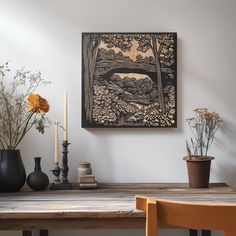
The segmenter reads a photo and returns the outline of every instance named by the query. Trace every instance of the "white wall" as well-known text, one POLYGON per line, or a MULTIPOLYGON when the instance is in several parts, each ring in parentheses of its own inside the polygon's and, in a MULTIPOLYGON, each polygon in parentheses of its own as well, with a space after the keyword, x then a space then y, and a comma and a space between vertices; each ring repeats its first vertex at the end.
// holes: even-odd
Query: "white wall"
MULTIPOLYGON (((69 95, 69 138, 71 143, 70 148, 70 180, 75 182, 77 178, 77 168, 79 161, 91 161, 98 180, 102 182, 187 182, 185 162, 181 159, 185 154, 185 139, 188 133, 184 119, 192 115, 192 109, 203 106, 220 113, 224 119, 224 123, 211 150, 216 159, 213 163, 211 181, 220 181, 235 185, 236 175, 236 151, 235 147, 236 127, 235 119, 236 115, 235 89, 236 85, 235 71, 236 65, 236 33, 235 29, 236 15, 236 1, 232 0, 170 0, 166 1, 156 0, 96 0, 39 0, 0 0, 0 63, 11 59, 11 66, 15 68, 24 66, 28 69, 35 71, 40 69, 45 79, 52 81, 52 86, 41 88, 39 92, 49 100, 51 107, 50 118, 63 120, 63 95, 65 88, 69 95), (174 31, 178 33, 178 129, 109 129, 94 129, 86 130, 81 128, 81 35, 83 31, 89 32, 110 31, 132 32, 145 31, 149 32, 174 31)), ((33 156, 43 156, 42 165, 43 170, 49 174, 49 170, 53 168, 53 127, 42 136, 34 131, 21 143, 22 156, 28 173, 33 170, 33 156)), ((83 236, 94 235, 110 235, 111 231, 79 231, 83 236)), ((144 231, 114 231, 113 235, 144 235, 144 231)), ((52 231, 51 235, 63 235, 63 232, 52 231)))

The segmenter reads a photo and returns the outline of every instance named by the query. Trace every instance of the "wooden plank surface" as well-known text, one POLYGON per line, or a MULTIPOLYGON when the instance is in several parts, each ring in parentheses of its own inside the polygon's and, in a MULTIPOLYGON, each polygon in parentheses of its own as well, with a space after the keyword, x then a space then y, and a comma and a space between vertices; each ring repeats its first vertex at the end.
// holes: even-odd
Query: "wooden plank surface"
POLYGON ((27 191, 16 193, 0 193, 0 229, 21 229, 24 225, 24 229, 33 229, 80 228, 137 228, 144 227, 145 223, 145 216, 143 212, 136 210, 135 205, 135 195, 147 195, 151 197, 177 200, 182 201, 204 202, 210 204, 236 204, 236 191, 232 188, 224 184, 212 184, 209 189, 189 189, 186 184, 170 184, 165 183, 159 184, 129 184, 100 184, 100 188, 95 190, 78 190, 56 191, 33 192, 27 191))

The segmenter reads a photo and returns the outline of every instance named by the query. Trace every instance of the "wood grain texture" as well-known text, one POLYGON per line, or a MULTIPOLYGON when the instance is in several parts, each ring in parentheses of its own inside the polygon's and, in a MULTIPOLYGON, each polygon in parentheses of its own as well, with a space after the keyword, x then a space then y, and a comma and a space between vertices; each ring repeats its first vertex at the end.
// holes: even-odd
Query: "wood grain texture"
MULTIPOLYGON (((145 228, 145 215, 142 211, 136 210, 135 199, 135 195, 146 195, 161 198, 188 201, 203 201, 209 204, 236 204, 236 193, 234 189, 224 184, 212 184, 209 189, 189 189, 186 184, 165 183, 161 184, 100 184, 99 189, 93 190, 79 190, 57 191, 31 192, 26 190, 18 193, 0 193, 0 230, 17 230, 22 229, 26 230, 35 229, 71 229, 82 228, 86 229, 93 228, 145 228)), ((165 224, 160 227, 168 227, 165 224)), ((78 185, 72 186, 76 189, 78 185)))

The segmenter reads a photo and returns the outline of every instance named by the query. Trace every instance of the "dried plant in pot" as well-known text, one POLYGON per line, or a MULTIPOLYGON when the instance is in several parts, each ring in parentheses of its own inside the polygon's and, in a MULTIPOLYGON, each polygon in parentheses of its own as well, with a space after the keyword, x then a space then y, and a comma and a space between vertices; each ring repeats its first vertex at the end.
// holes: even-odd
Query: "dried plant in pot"
POLYGON ((41 78, 41 72, 34 73, 27 71, 23 68, 16 71, 16 73, 12 74, 7 62, 0 66, 0 192, 14 192, 19 191, 25 182, 26 176, 24 165, 21 156, 19 145, 27 133, 34 127, 41 133, 43 134, 45 128, 51 123, 46 116, 46 114, 49 110, 49 105, 46 99, 35 93, 36 89, 41 85, 46 85, 50 83, 41 78))
POLYGON ((214 157, 208 155, 208 150, 214 139, 216 132, 220 126, 222 120, 217 112, 209 112, 207 108, 198 108, 194 110, 195 116, 186 120, 186 121, 190 128, 194 136, 189 140, 191 141, 186 141, 186 145, 188 154, 189 155, 183 158, 187 163, 188 174, 189 182, 189 186, 192 188, 209 188, 209 182, 211 162, 214 158, 214 157))

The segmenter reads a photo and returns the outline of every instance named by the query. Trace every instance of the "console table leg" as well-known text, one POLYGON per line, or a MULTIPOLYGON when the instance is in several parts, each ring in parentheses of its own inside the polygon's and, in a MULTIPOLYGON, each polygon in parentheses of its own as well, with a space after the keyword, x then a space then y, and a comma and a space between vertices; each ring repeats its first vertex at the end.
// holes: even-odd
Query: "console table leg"
POLYGON ((22 236, 32 236, 32 231, 22 231, 22 236))
POLYGON ((197 230, 190 229, 189 232, 189 236, 197 236, 198 232, 197 230))
POLYGON ((39 233, 40 236, 48 236, 48 230, 40 230, 39 233))
POLYGON ((202 230, 202 236, 211 236, 211 231, 209 230, 202 230))

